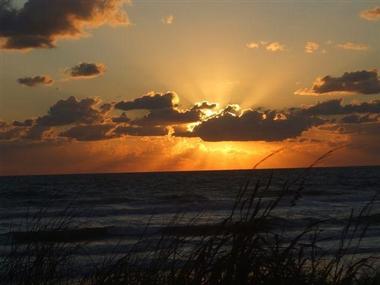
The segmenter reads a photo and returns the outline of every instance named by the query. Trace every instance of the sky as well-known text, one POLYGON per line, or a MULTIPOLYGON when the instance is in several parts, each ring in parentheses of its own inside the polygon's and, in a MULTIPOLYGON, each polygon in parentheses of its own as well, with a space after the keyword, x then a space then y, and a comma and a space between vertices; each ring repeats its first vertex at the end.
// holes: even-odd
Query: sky
POLYGON ((0 0, 0 175, 154 171, 169 171, 249 168, 273 151, 282 150, 259 166, 265 168, 306 167, 326 152, 334 150, 332 155, 319 163, 323 166, 380 165, 380 70, 380 1, 315 1, 171 0, 160 1, 146 0, 125 1, 121 0, 0 0))

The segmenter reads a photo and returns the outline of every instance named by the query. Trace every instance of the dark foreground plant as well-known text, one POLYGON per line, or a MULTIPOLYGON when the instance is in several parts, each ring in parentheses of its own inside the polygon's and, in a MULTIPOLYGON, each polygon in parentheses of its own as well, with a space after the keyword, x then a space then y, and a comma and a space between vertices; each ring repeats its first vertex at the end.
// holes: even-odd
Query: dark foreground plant
MULTIPOLYGON (((88 284, 376 284, 374 277, 376 273, 372 257, 357 258, 351 253, 358 249, 367 227, 361 218, 367 216, 370 209, 370 204, 363 208, 356 218, 352 213, 343 229, 334 253, 319 248, 319 242, 327 240, 319 237, 319 228, 323 226, 324 221, 318 221, 306 226, 300 233, 290 237, 275 228, 272 215, 276 207, 286 195, 282 191, 276 199, 264 202, 260 190, 267 191, 271 183, 263 184, 256 182, 252 193, 246 197, 242 194, 238 197, 232 212, 224 221, 217 225, 199 226, 195 225, 181 226, 170 225, 166 228, 160 241, 152 250, 142 257, 131 253, 122 258, 115 263, 91 276, 88 284)), ((248 183, 242 191, 246 194, 248 187, 248 183)))
POLYGON ((132 247, 128 254, 116 259, 110 260, 95 268, 88 276, 74 280, 63 276, 72 252, 62 249, 63 242, 45 242, 39 245, 39 241, 30 240, 25 250, 30 250, 27 260, 24 256, 20 260, 14 257, 17 250, 3 260, 2 279, 11 284, 64 284, 73 283, 98 285, 103 284, 211 284, 287 284, 291 285, 304 284, 326 285, 379 284, 380 279, 376 273, 376 259, 372 257, 359 257, 355 254, 359 249, 368 227, 365 219, 370 213, 373 201, 364 206, 359 213, 351 212, 332 252, 319 244, 330 240, 320 232, 327 220, 320 220, 304 225, 304 229, 290 235, 285 221, 278 218, 276 210, 280 204, 294 205, 301 197, 308 169, 302 175, 292 180, 285 181, 280 189, 275 191, 275 196, 267 195, 273 185, 271 176, 265 181, 256 180, 253 184, 252 177, 248 177, 247 182, 241 186, 231 211, 220 223, 209 225, 199 225, 196 218, 184 226, 180 226, 181 215, 176 215, 170 223, 163 230, 159 242, 148 242, 143 238, 132 247), (145 251, 135 250, 145 243, 145 251))
POLYGON ((46 213, 46 209, 41 210, 26 217, 26 222, 24 227, 10 229, 9 233, 6 237, 10 243, 10 249, 8 253, 0 258, 0 284, 47 284, 63 284, 68 280, 67 277, 70 273, 70 267, 71 261, 78 245, 72 246, 64 240, 62 240, 62 234, 67 232, 67 228, 73 228, 73 213, 67 208, 60 214, 60 218, 56 218, 44 220, 46 213))

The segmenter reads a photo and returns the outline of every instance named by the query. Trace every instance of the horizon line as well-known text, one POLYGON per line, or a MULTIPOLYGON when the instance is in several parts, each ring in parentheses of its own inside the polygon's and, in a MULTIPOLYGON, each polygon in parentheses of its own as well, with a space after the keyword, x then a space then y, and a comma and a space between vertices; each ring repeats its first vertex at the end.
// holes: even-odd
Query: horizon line
MULTIPOLYGON (((25 177, 50 176, 59 176, 92 175, 109 175, 118 174, 116 175, 125 174, 166 174, 204 172, 210 172, 243 171, 252 171, 285 170, 289 170, 306 169, 310 166, 306 166, 304 167, 281 167, 273 168, 269 167, 257 168, 256 169, 252 168, 230 169, 211 169, 189 170, 163 170, 141 171, 133 171, 95 172, 79 172, 57 173, 45 173, 25 174, 18 174, 4 175, 0 173, 0 178, 25 177)), ((353 165, 331 166, 313 166, 312 169, 331 168, 357 168, 376 167, 380 167, 380 164, 375 164, 371 165, 353 165)))

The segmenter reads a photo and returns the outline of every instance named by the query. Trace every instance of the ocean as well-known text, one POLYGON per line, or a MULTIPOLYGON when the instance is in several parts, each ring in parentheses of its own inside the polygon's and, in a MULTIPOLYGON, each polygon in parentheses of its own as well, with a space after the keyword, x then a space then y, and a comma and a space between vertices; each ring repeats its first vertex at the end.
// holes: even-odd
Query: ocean
POLYGON ((171 223, 186 224, 191 221, 196 224, 214 224, 226 217, 230 212, 240 187, 250 178, 249 192, 258 180, 264 183, 272 176, 271 187, 262 195, 266 199, 273 199, 286 181, 292 181, 298 177, 306 175, 303 187, 295 205, 290 197, 285 197, 274 213, 274 217, 286 223, 288 232, 300 230, 306 223, 322 219, 329 220, 324 226, 324 235, 339 238, 338 233, 353 209, 355 214, 372 200, 372 213, 364 217, 370 224, 359 253, 380 254, 380 199, 375 195, 380 193, 380 167, 347 167, 340 168, 253 170, 183 172, 161 173, 137 173, 34 176, 0 177, 0 255, 6 255, 13 241, 8 237, 13 236, 17 242, 23 243, 31 238, 40 238, 48 242, 54 239, 70 244, 79 242, 83 244, 83 251, 76 252, 84 267, 91 262, 98 262, 110 256, 126 254, 135 242, 143 237, 150 239, 159 239, 163 228, 171 223), (65 226, 66 233, 61 232, 56 236, 46 228, 46 235, 40 237, 32 233, 36 222, 41 225, 56 223, 69 220, 65 226))

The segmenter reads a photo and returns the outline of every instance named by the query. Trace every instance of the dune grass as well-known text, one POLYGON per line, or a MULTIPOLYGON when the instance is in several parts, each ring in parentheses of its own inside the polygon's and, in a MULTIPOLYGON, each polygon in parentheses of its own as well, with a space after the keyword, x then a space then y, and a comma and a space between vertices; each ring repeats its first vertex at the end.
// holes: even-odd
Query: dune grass
POLYGON ((238 191, 233 207, 230 212, 220 223, 208 225, 199 225, 196 217, 185 225, 179 226, 182 216, 177 214, 162 231, 159 241, 147 242, 144 235, 125 256, 109 259, 98 265, 88 274, 74 279, 67 277, 73 274, 72 262, 75 257, 75 252, 84 248, 87 244, 78 242, 76 247, 70 240, 53 238, 60 236, 59 234, 73 229, 71 216, 47 223, 38 218, 30 219, 32 227, 29 231, 35 234, 26 237, 14 231, 10 238, 14 240, 10 252, 0 260, 0 283, 5 284, 128 284, 195 284, 215 285, 234 284, 287 284, 291 285, 304 284, 329 285, 380 284, 380 278, 377 272, 377 258, 372 256, 360 256, 355 254, 359 249, 369 226, 366 221, 374 202, 370 201, 358 213, 352 211, 347 218, 347 224, 341 228, 339 240, 331 251, 319 245, 330 239, 320 234, 327 220, 317 220, 305 225, 304 229, 290 236, 286 230, 286 225, 273 224, 276 208, 281 204, 287 203, 292 208, 301 197, 308 174, 308 169, 296 179, 286 180, 274 198, 269 199, 264 196, 271 189, 273 180, 271 176, 265 181, 255 180, 253 171, 238 191), (49 241, 43 238, 52 232, 56 233, 49 241), (134 250, 145 243, 145 251, 134 250))
POLYGON ((371 209, 371 201, 355 216, 352 211, 346 224, 342 229, 339 242, 333 252, 324 250, 318 244, 327 239, 319 237, 320 229, 326 221, 321 220, 311 223, 296 235, 290 238, 284 233, 271 227, 272 214, 283 198, 291 194, 291 205, 301 196, 303 181, 295 188, 286 183, 276 198, 265 202, 261 194, 269 190, 271 179, 265 183, 257 181, 249 192, 249 183, 246 183, 239 193, 230 214, 219 224, 208 226, 187 225, 178 227, 176 219, 164 229, 160 242, 154 246, 152 251, 143 256, 127 255, 92 275, 87 284, 290 284, 378 284, 375 265, 375 257, 357 257, 352 253, 359 249, 368 227, 363 221, 371 209))

